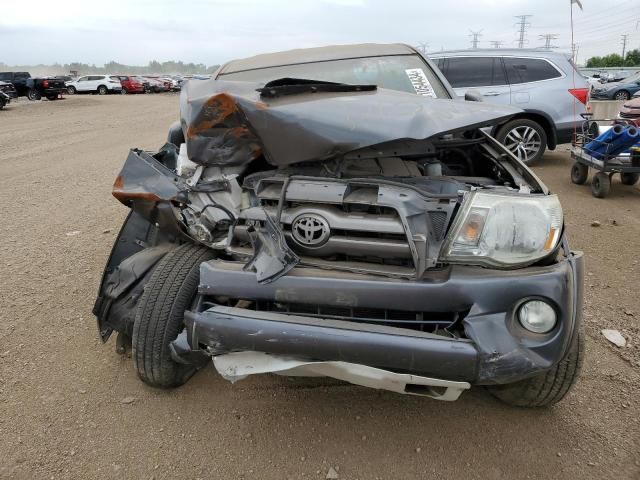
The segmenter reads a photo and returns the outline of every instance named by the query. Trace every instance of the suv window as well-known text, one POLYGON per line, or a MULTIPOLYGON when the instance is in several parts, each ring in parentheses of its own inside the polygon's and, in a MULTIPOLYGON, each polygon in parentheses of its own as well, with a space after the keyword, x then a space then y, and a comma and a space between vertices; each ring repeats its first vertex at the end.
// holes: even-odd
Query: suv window
POLYGON ((506 85, 507 83, 503 67, 499 57, 451 57, 438 59, 438 65, 447 79, 454 88, 506 85))
POLYGON ((6 73, 0 73, 0 80, 7 81, 8 81, 12 80, 13 76, 12 73, 8 72, 4 72, 6 73))
POLYGON ((435 73, 425 61, 417 55, 392 55, 371 57, 345 59, 271 67, 219 74, 219 78, 244 81, 266 82, 287 77, 291 78, 308 79, 353 84, 374 84, 378 87, 413 93, 420 93, 432 90, 436 98, 449 98, 448 92, 435 73))
POLYGON ((543 59, 505 57, 504 60, 508 78, 510 84, 526 83, 562 77, 562 75, 558 70, 547 61, 543 59))
POLYGON ((87 78, 91 81, 99 80, 104 79, 104 76, 90 76, 87 78))

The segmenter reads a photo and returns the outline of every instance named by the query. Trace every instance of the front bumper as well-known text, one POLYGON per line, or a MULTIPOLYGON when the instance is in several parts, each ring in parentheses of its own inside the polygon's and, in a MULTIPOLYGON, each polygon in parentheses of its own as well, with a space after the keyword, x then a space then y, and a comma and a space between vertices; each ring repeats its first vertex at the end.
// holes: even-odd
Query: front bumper
POLYGON ((590 94, 590 99, 593 100, 612 100, 614 95, 614 92, 604 91, 601 92, 593 91, 590 94))
POLYGON ((199 351, 215 356, 240 351, 254 351, 312 360, 349 362, 393 371, 475 384, 498 384, 514 382, 552 367, 564 357, 581 320, 583 269, 582 253, 572 253, 551 266, 533 267, 511 271, 500 271, 475 267, 455 266, 433 273, 422 281, 386 279, 366 275, 329 272, 316 269, 295 268, 287 275, 269 284, 258 284, 253 273, 244 271, 239 263, 212 260, 201 265, 200 294, 244 299, 260 299, 315 304, 448 312, 467 312, 463 322, 466 338, 453 338, 404 328, 218 306, 205 307, 185 313, 186 342, 175 341, 173 345, 175 355, 185 358, 199 351), (524 330, 514 318, 518 305, 528 298, 542 298, 555 307, 559 319, 556 328, 548 334, 534 335, 524 330))

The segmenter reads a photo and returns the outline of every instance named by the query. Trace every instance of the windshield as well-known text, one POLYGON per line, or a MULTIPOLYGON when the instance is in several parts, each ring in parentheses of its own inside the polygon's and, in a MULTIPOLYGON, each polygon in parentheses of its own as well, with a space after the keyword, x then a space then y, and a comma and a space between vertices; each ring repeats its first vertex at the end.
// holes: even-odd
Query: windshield
POLYGON ((402 91, 440 98, 450 98, 447 90, 429 66, 423 59, 416 55, 393 55, 328 61, 272 67, 220 74, 220 78, 231 80, 266 82, 286 77, 354 84, 374 84, 382 88, 402 91))

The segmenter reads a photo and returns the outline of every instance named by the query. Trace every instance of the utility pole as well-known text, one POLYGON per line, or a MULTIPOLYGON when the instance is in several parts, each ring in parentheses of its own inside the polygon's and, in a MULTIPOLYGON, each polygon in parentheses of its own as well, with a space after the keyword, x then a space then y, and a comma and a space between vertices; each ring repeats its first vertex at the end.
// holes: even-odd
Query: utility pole
POLYGON ((528 42, 526 39, 526 32, 527 28, 531 26, 530 22, 528 22, 528 18, 532 17, 532 15, 520 15, 515 17, 521 20, 515 25, 519 27, 518 48, 524 48, 524 45, 528 42))
POLYGON ((479 39, 482 35, 482 30, 475 32, 477 31, 471 31, 470 29, 471 35, 470 33, 469 37, 472 37, 471 44, 472 42, 472 46, 473 50, 478 48, 479 39))
POLYGON ((539 38, 545 40, 545 44, 544 44, 543 48, 548 49, 558 48, 558 47, 551 44, 552 41, 558 39, 560 35, 556 34, 542 34, 544 35, 539 35, 539 38))
POLYGON ((417 50, 424 55, 426 55, 429 48, 429 43, 427 42, 419 42, 417 46, 416 47, 417 50))
POLYGON ((579 46, 575 43, 573 43, 572 46, 572 60, 575 66, 576 65, 578 64, 578 58, 579 46))
POLYGON ((497 49, 501 48, 504 42, 502 41, 490 41, 490 43, 492 46, 492 47, 497 49))
POLYGON ((625 58, 626 52, 626 48, 628 40, 629 35, 627 34, 623 34, 625 35, 621 35, 622 39, 622 55, 623 67, 624 65, 625 58))

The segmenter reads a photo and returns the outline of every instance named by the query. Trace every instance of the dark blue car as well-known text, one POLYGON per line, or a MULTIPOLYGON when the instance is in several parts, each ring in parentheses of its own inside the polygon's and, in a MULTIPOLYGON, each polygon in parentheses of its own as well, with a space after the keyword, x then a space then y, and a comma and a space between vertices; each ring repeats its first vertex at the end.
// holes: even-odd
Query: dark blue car
POLYGON ((602 85, 594 88, 591 93, 591 99, 598 100, 629 100, 636 92, 640 91, 640 73, 636 73, 619 82, 614 82, 602 85))

